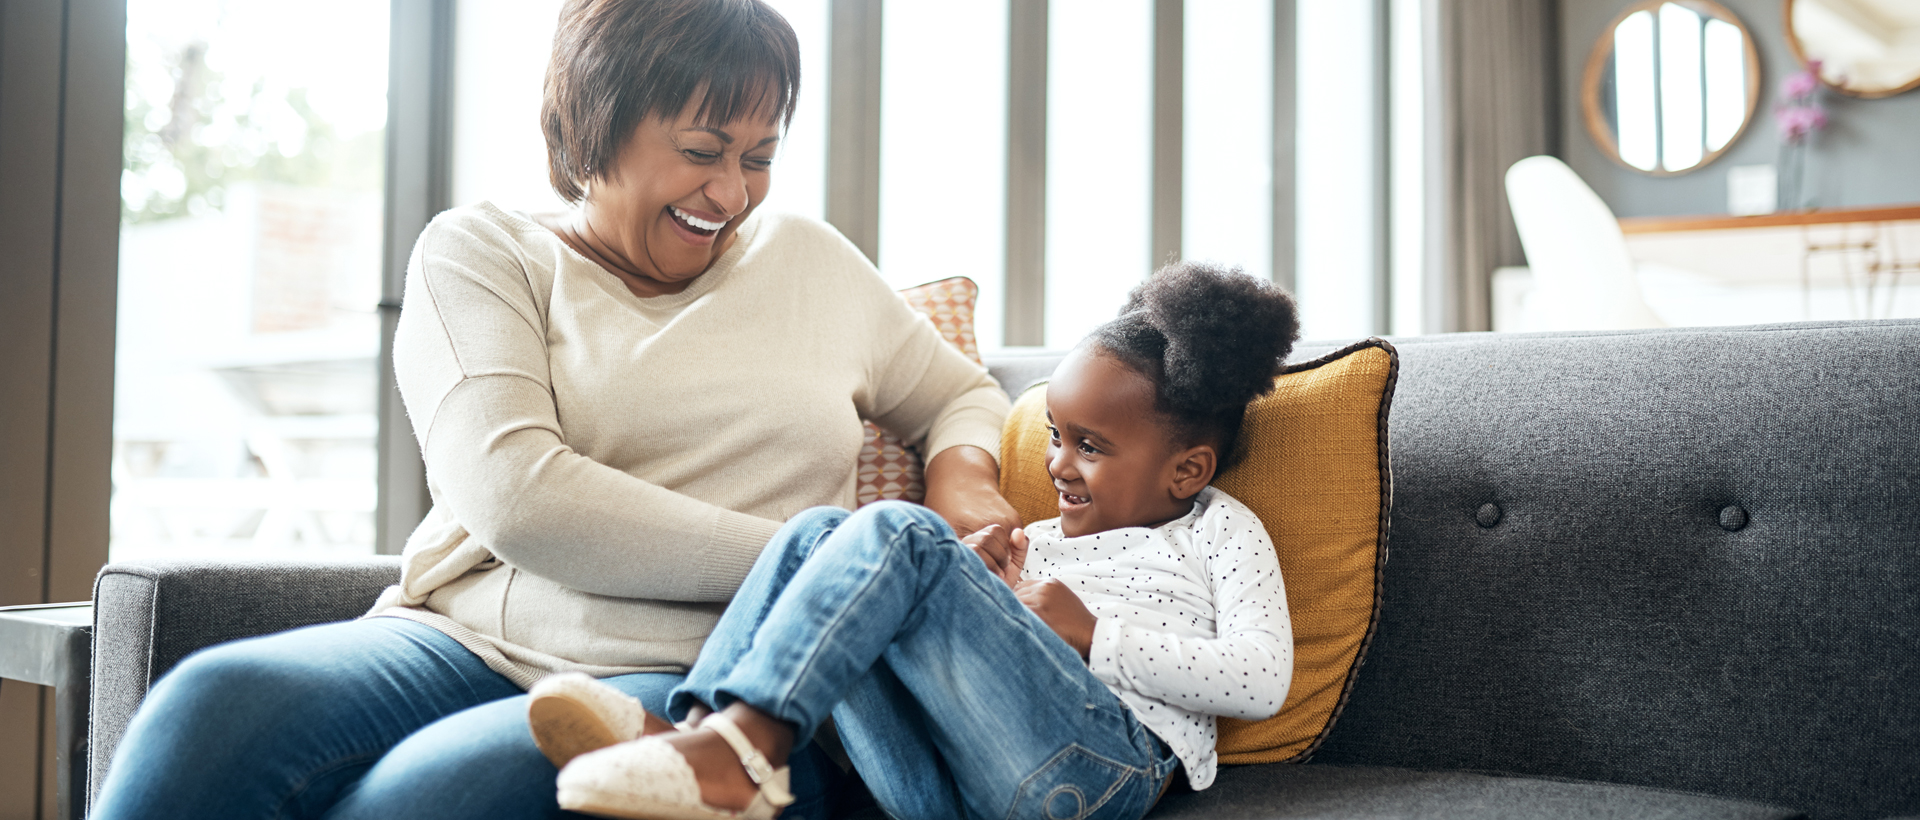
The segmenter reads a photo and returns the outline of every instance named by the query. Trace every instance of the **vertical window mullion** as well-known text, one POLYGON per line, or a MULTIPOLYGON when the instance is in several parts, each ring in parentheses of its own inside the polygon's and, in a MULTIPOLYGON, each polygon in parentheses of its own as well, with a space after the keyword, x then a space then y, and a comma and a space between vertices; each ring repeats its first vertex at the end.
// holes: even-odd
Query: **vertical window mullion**
POLYGON ((883 25, 881 0, 832 0, 829 15, 828 139, 826 192, 826 218, 873 261, 879 263, 879 183, 881 144, 880 111, 883 25))
POLYGON ((376 552, 399 555, 406 540, 430 507, 421 452, 398 392, 393 369, 393 338, 401 305, 406 267, 416 238, 434 216, 451 205, 451 118, 454 11, 453 0, 397 0, 392 4, 387 145, 384 262, 381 302, 380 378, 376 524, 376 552))
POLYGON ((1183 233, 1184 93, 1184 42, 1185 0, 1155 0, 1153 39, 1153 76, 1151 208, 1151 238, 1149 271, 1182 258, 1183 233))
POLYGON ((1296 107, 1298 74, 1297 57, 1297 16, 1295 0, 1274 0, 1273 16, 1272 115, 1272 216, 1271 275, 1274 282, 1290 291, 1296 291, 1296 247, 1297 128, 1296 107))
POLYGON ((1047 142, 1049 0, 1009 0, 1008 107, 1007 130, 1008 134, 1006 202, 1004 344, 1008 346, 1037 346, 1045 343, 1046 150, 1047 142))

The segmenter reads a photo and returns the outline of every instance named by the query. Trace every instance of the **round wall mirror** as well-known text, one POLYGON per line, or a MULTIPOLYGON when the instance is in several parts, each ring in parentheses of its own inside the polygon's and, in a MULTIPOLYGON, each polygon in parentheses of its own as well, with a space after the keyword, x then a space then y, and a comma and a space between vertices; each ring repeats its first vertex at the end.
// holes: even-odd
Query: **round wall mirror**
POLYGON ((1712 162, 1739 138, 1752 118, 1760 93, 1759 63, 1752 37, 1742 22, 1727 8, 1707 0, 1645 0, 1627 8, 1599 38, 1586 65, 1582 93, 1587 130, 1601 150, 1625 167, 1660 177, 1685 173, 1712 162))
POLYGON ((1814 59, 1821 61, 1821 80, 1842 93, 1868 98, 1889 96, 1920 87, 1920 0, 1785 0, 1785 13, 1789 44, 1803 65, 1814 59))

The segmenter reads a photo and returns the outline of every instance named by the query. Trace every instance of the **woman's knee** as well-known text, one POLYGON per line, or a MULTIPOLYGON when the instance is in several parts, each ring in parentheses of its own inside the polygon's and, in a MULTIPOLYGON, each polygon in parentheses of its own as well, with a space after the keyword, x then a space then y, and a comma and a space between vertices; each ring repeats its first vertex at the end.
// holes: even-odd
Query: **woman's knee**
POLYGON ((259 638, 225 643, 199 650, 185 658, 160 678, 147 698, 148 703, 173 703, 185 700, 210 702, 236 708, 270 693, 275 702, 298 702, 300 691, 314 686, 316 695, 327 688, 323 674, 310 663, 275 651, 259 638))
MULTIPOLYGON (((422 634, 455 647, 459 646, 428 627, 394 619, 374 619, 310 627, 215 645, 188 656, 157 681, 142 709, 196 713, 214 710, 228 724, 244 716, 263 721, 293 721, 323 719, 396 698, 459 701, 478 686, 501 696, 518 690, 505 680, 480 680, 486 667, 476 658, 451 656, 466 663, 449 671, 446 656, 421 645, 422 634), (442 689, 453 693, 450 698, 433 698, 442 689)), ((435 703, 435 708, 450 709, 464 704, 435 703)))

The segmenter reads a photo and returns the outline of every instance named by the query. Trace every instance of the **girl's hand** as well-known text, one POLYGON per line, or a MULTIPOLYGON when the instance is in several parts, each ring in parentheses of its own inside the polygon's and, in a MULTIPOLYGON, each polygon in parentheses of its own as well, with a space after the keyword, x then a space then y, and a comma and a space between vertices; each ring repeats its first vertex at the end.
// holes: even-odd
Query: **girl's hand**
POLYGON ((962 539, 993 573, 1011 587, 1015 587, 1020 581, 1026 558, 1028 540, 1024 530, 1016 528, 1010 531, 997 524, 991 524, 962 539))
POLYGON ((1022 603, 1037 615, 1064 640, 1079 653, 1084 662, 1088 658, 1097 620, 1070 587, 1058 579, 1047 579, 1040 581, 1023 581, 1015 586, 1015 593, 1022 603))
POLYGON ((995 456, 978 447, 963 445, 944 449, 927 463, 924 473, 927 490, 925 505, 946 520, 958 536, 966 537, 991 524, 997 524, 1008 530, 1017 529, 1021 524, 1017 513, 998 492, 999 470, 995 456))

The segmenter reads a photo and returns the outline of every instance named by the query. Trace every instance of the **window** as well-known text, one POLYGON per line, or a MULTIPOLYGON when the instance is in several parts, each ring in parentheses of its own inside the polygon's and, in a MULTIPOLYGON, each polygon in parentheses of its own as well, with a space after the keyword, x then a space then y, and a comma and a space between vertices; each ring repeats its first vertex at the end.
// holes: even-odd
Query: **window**
POLYGON ((772 188, 761 208, 805 215, 818 219, 825 215, 827 138, 826 103, 828 88, 828 0, 767 0, 768 4, 786 18, 800 42, 802 65, 802 88, 792 122, 782 139, 774 168, 772 188))
POLYGON ((1116 316, 1127 295, 1153 268, 1149 247, 1151 227, 1153 4, 1150 0, 1051 0, 1049 11, 1045 229, 1045 340, 1047 347, 1070 348, 1095 327, 1116 316))
POLYGON ((1375 326, 1377 297, 1374 272, 1380 263, 1377 241, 1379 102, 1371 92, 1377 79, 1374 4, 1337 0, 1298 0, 1296 31, 1314 33, 1297 39, 1296 293, 1302 308, 1303 339, 1355 338, 1386 330, 1375 326))
POLYGON ((883 16, 880 190, 880 268, 896 289, 951 276, 969 276, 981 289, 975 313, 976 336, 983 351, 1002 347, 1007 91, 1007 10, 1004 4, 907 2, 887 2, 883 16))
POLYGON ((1260 278, 1272 278, 1273 180, 1273 2, 1269 0, 1207 0, 1187 3, 1184 12, 1182 257, 1191 260, 1207 260, 1239 267, 1260 278))
POLYGON ((376 405, 389 8, 386 0, 341 0, 321 15, 278 4, 130 0, 111 510, 111 559, 267 552, 321 556, 369 554, 374 538, 376 405))
POLYGON ((1424 328, 1424 280, 1426 245, 1426 154, 1427 147, 1426 58, 1423 0, 1390 0, 1390 121, 1391 283, 1390 332, 1401 335, 1420 335, 1424 328))
POLYGON ((458 5, 454 17, 455 32, 451 162, 451 202, 459 206, 489 200, 506 209, 533 212, 557 210, 565 206, 549 185, 544 137, 538 119, 545 73, 561 0, 469 0, 458 5))

